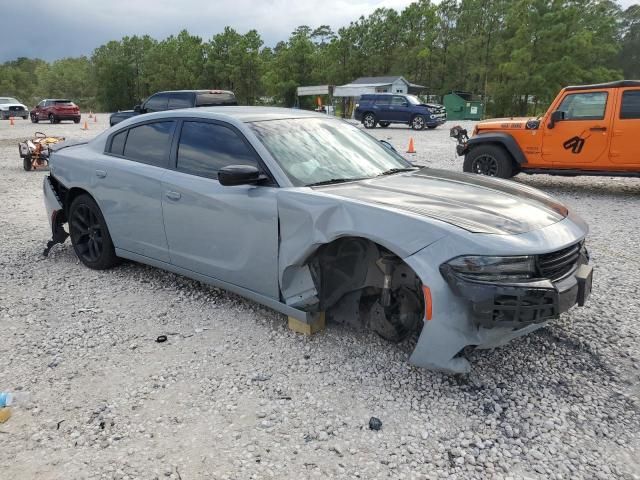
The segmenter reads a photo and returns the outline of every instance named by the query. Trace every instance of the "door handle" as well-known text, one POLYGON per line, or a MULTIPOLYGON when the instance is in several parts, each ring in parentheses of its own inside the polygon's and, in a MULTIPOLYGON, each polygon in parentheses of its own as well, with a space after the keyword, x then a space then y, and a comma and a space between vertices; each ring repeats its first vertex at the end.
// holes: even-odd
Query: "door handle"
POLYGON ((95 172, 97 177, 101 178, 105 178, 107 176, 107 172, 104 170, 96 170, 95 172))
POLYGON ((603 132, 607 130, 607 128, 602 126, 596 126, 589 129, 592 131, 598 131, 603 132))
POLYGON ((176 201, 180 199, 181 198, 181 194, 179 192, 171 191, 167 191, 165 195, 168 199, 176 201))

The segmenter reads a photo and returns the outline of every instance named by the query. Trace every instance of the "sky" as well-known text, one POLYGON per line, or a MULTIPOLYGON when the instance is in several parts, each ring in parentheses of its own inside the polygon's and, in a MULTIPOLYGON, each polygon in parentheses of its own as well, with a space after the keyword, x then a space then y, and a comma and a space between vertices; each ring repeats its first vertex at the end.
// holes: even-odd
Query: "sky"
MULTIPOLYGON (((313 28, 326 23, 335 30, 362 15, 366 16, 379 7, 402 9, 412 0, 0 0, 0 15, 3 25, 12 25, 11 30, 4 31, 0 40, 0 63, 22 56, 47 60, 91 54, 94 49, 110 40, 118 40, 124 36, 148 34, 159 40, 184 29, 207 40, 228 25, 242 33, 256 28, 267 46, 272 46, 281 40, 286 40, 297 25, 308 25, 313 28)), ((638 3, 638 0, 620 0, 623 7, 638 3)))

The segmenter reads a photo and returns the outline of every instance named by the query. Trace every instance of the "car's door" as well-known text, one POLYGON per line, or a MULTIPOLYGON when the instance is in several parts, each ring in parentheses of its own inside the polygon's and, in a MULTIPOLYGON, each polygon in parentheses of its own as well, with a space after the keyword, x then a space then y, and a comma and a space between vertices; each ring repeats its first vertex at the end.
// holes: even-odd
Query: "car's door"
POLYGON ((390 121, 391 119, 390 103, 391 97, 387 95, 381 95, 372 100, 372 108, 375 113, 377 121, 390 121))
POLYGON ((542 153, 545 160, 560 168, 573 167, 587 167, 607 160, 610 135, 610 125, 614 107, 614 103, 608 91, 567 91, 559 102, 554 110, 564 112, 564 119, 555 123, 552 129, 545 125, 543 138, 542 153))
POLYGON ((277 188, 273 185, 260 185, 222 186, 217 179, 217 171, 224 166, 242 164, 256 165, 264 169, 256 153, 241 133, 229 124, 214 121, 185 119, 173 148, 175 168, 163 178, 163 195, 162 199, 166 234, 169 246, 171 262, 177 266, 233 284, 273 298, 279 298, 278 275, 278 235, 277 188))
POLYGON ((169 263, 169 256, 162 214, 162 189, 161 178, 168 171, 171 143, 177 122, 172 120, 143 122, 130 128, 121 130, 111 135, 107 141, 104 154, 97 163, 95 173, 95 183, 92 192, 96 197, 106 221, 115 246, 120 249, 169 263))
POLYGON ((150 113, 159 111, 163 111, 167 110, 168 106, 169 93, 165 92, 159 93, 153 95, 146 100, 141 109, 142 113, 150 113))
POLYGON ((612 164, 636 166, 640 165, 640 157, 636 143, 640 134, 640 88, 626 88, 618 90, 618 98, 616 102, 619 107, 617 112, 614 116, 610 149, 610 160, 612 164))
POLYGON ((44 100, 38 104, 37 109, 37 115, 39 120, 43 120, 47 118, 48 115, 46 111, 47 104, 48 102, 44 100))
POLYGON ((390 110, 390 119, 395 122, 399 122, 408 123, 411 118, 411 109, 409 103, 405 97, 397 95, 393 95, 391 99, 390 110))

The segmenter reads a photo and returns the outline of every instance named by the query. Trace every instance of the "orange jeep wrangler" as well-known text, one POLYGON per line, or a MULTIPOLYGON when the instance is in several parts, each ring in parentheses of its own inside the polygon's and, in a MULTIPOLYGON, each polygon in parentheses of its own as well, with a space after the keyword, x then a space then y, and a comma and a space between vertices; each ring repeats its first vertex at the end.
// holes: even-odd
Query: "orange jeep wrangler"
POLYGON ((457 153, 465 156, 463 171, 504 178, 509 178, 521 172, 530 174, 539 173, 570 176, 582 175, 629 176, 640 177, 640 149, 636 142, 640 141, 640 81, 627 80, 594 85, 570 86, 562 89, 545 114, 535 119, 519 118, 492 119, 479 122, 475 127, 470 139, 462 127, 453 127, 450 134, 458 140, 457 153))

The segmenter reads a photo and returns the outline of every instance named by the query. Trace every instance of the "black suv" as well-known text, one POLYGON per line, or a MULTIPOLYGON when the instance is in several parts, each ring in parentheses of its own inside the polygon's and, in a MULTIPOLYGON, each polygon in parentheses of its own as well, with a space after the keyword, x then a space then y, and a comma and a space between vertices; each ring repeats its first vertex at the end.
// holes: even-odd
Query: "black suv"
POLYGON ((415 130, 421 130, 426 127, 432 129, 446 122, 446 110, 444 106, 424 103, 416 96, 404 94, 378 93, 380 94, 363 94, 356 105, 355 118, 363 123, 366 128, 375 128, 377 124, 386 128, 392 123, 402 123, 407 124, 415 130))
POLYGON ((156 93, 147 98, 141 105, 136 105, 133 110, 121 111, 114 113, 110 116, 110 125, 112 126, 131 117, 141 114, 183 108, 202 107, 206 106, 237 105, 237 101, 233 92, 224 90, 177 90, 175 91, 165 91, 156 93))

